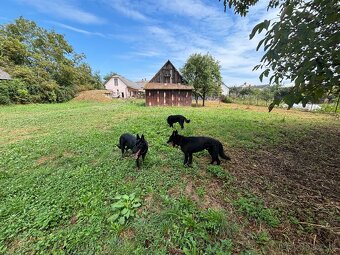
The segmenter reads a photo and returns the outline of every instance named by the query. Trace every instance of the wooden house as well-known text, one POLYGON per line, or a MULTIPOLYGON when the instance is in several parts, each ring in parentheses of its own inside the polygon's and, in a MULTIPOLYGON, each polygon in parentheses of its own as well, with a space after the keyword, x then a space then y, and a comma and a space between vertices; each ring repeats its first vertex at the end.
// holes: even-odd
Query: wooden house
POLYGON ((170 61, 168 60, 165 64, 155 75, 144 87, 145 92, 146 106, 191 106, 192 100, 192 93, 193 87, 183 84, 185 82, 182 76, 170 61))
POLYGON ((143 88, 141 85, 129 80, 126 78, 120 75, 114 75, 104 85, 106 89, 110 92, 111 92, 111 97, 116 98, 122 98, 139 97, 144 91, 143 92, 143 88))

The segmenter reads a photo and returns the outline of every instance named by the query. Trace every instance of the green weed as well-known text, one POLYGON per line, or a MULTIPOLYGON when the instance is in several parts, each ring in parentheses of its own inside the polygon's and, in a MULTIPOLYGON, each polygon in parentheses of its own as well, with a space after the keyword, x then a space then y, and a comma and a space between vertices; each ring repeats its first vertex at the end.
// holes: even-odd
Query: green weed
POLYGON ((270 226, 273 227, 277 227, 280 223, 278 213, 275 209, 269 208, 264 207, 264 204, 262 200, 253 196, 249 196, 247 197, 242 197, 234 201, 234 205, 238 207, 240 211, 244 213, 251 218, 255 219, 256 220, 261 220, 265 222, 270 226))

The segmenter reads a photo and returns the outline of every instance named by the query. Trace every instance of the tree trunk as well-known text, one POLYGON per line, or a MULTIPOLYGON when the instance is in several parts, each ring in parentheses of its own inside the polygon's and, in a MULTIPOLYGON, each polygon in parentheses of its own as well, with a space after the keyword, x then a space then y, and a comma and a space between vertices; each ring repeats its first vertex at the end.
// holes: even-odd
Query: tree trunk
POLYGON ((203 108, 205 105, 205 95, 204 93, 202 97, 203 103, 203 108))
POLYGON ((198 102, 198 96, 195 95, 196 106, 197 108, 198 102))
POLYGON ((338 96, 337 105, 336 103, 335 113, 337 113, 337 111, 340 99, 340 93, 338 96))

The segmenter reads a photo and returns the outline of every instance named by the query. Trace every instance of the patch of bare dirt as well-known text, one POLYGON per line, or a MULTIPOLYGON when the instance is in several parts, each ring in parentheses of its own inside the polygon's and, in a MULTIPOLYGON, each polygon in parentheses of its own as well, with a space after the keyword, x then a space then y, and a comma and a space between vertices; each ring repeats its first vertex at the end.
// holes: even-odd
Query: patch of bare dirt
POLYGON ((135 231, 133 229, 129 228, 127 229, 126 229, 120 233, 120 236, 125 239, 129 239, 129 240, 134 238, 135 236, 135 231))
POLYGON ((43 156, 36 160, 36 164, 38 165, 42 165, 50 161, 54 160, 56 156, 54 155, 47 155, 43 156))
POLYGON ((78 94, 72 101, 87 101, 104 102, 108 102, 112 101, 112 99, 104 93, 106 93, 109 91, 105 90, 90 90, 88 91, 83 91, 78 94))
POLYGON ((294 224, 287 223, 271 233, 277 240, 285 240, 290 243, 306 243, 315 248, 316 253, 323 250, 319 247, 327 247, 333 252, 339 251, 340 229, 339 217, 340 213, 340 128, 330 127, 322 130, 313 129, 304 137, 297 141, 288 141, 275 148, 266 148, 256 151, 230 150, 232 161, 224 165, 229 172, 236 177, 235 185, 258 195, 268 204, 279 208, 288 220, 292 215, 299 222, 294 224), (289 241, 287 241, 287 233, 289 233, 289 241), (306 230, 301 232, 301 228, 306 230))

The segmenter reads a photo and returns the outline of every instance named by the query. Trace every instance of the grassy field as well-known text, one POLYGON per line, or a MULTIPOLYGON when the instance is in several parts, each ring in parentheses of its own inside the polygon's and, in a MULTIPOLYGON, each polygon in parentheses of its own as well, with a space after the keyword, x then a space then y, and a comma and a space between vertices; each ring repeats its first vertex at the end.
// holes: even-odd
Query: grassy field
POLYGON ((9 106, 0 108, 0 253, 10 254, 336 254, 339 250, 339 204, 340 184, 339 164, 340 124, 336 116, 303 112, 278 110, 268 113, 265 108, 218 104, 205 107, 170 108, 144 107, 142 101, 117 101, 110 102, 71 102, 62 104, 9 106), (221 141, 227 154, 232 158, 231 162, 223 161, 222 166, 209 166, 209 154, 205 151, 194 155, 193 168, 183 167, 183 153, 178 149, 167 146, 166 142, 172 131, 166 124, 166 117, 171 114, 183 114, 192 120, 180 134, 212 136, 221 141), (128 153, 123 159, 116 145, 119 137, 124 132, 144 134, 149 144, 149 152, 141 169, 137 171, 133 157, 128 153))

